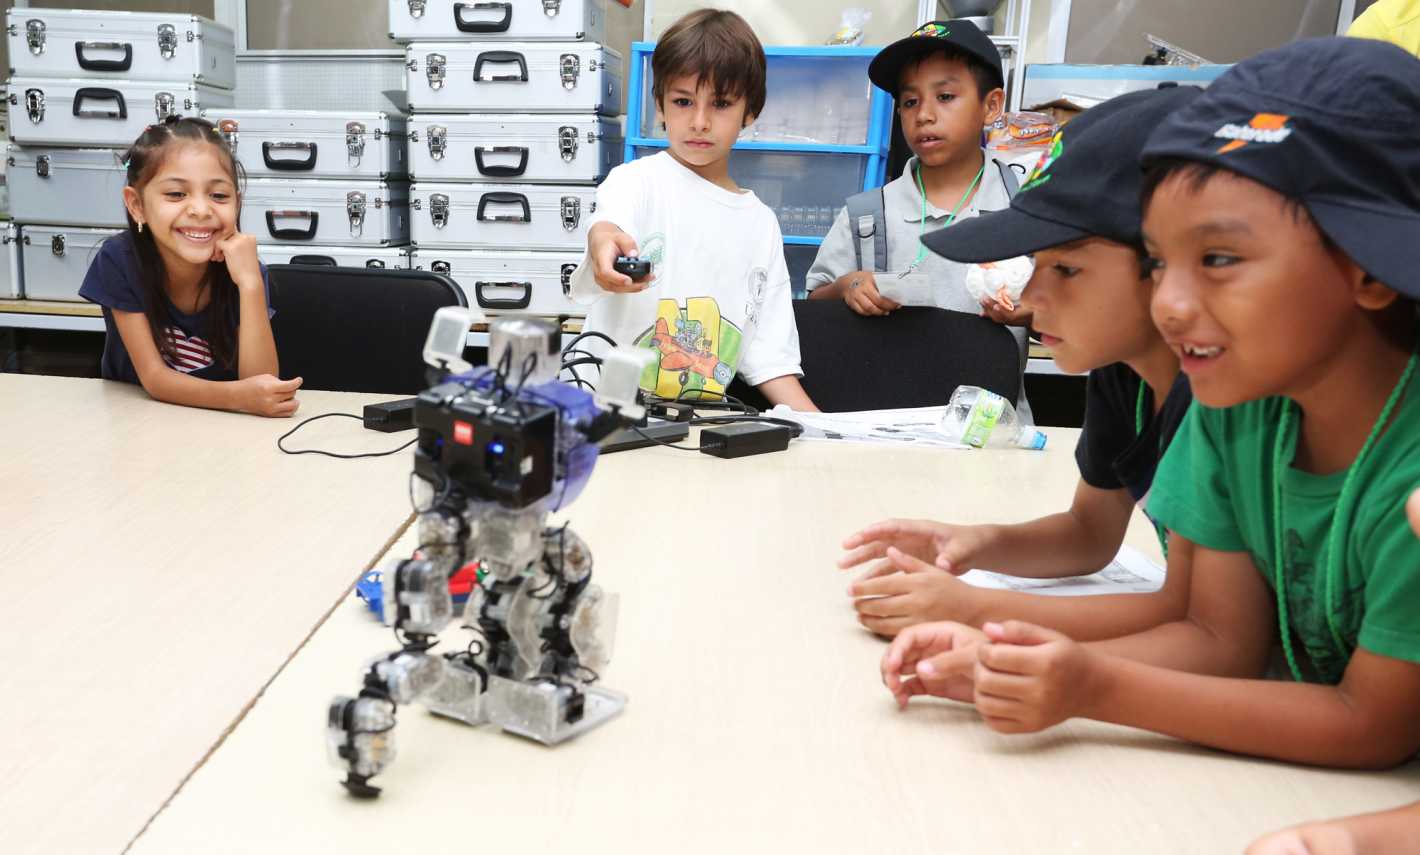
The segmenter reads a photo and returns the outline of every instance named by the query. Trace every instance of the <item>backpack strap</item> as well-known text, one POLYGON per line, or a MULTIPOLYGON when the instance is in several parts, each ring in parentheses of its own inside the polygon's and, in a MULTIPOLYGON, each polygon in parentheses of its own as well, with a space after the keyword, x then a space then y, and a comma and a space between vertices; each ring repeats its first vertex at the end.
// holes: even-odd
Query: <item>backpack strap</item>
POLYGON ((1020 187, 1020 183, 1015 171, 1010 164, 998 159, 994 159, 1000 172, 1001 178, 1009 199, 1013 199, 1019 191, 1020 187))
POLYGON ((848 224, 854 239, 855 262, 858 270, 868 270, 864 261, 871 258, 874 272, 887 272, 887 250, 885 200, 883 190, 879 188, 850 196, 846 201, 848 224))

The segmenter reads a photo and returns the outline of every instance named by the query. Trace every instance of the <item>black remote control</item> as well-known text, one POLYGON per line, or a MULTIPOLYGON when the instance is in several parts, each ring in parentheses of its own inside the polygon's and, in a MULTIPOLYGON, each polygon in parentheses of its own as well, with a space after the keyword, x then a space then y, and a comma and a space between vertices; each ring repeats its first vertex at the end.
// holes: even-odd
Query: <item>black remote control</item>
POLYGON ((627 276, 634 281, 640 281, 650 275, 652 266, 651 261, 635 257, 619 256, 612 265, 614 270, 627 276))

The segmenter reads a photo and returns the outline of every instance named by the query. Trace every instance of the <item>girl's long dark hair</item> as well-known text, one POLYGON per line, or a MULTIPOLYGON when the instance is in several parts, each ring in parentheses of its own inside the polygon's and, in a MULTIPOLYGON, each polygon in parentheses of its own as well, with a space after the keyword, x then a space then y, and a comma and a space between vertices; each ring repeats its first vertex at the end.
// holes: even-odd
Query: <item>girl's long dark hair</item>
MULTIPOLYGON (((171 118, 149 126, 125 153, 126 183, 141 195, 170 150, 178 145, 199 143, 213 145, 237 190, 237 223, 240 228, 240 201, 245 183, 244 171, 224 139, 213 124, 202 119, 189 117, 171 118)), ((167 271, 150 229, 140 231, 132 215, 127 214, 128 235, 138 258, 144 312, 154 340, 166 362, 177 361, 176 347, 166 329, 177 324, 166 291, 167 271)), ((215 362, 229 369, 236 364, 236 329, 239 319, 238 292, 225 263, 212 262, 199 288, 210 288, 208 344, 215 362)))

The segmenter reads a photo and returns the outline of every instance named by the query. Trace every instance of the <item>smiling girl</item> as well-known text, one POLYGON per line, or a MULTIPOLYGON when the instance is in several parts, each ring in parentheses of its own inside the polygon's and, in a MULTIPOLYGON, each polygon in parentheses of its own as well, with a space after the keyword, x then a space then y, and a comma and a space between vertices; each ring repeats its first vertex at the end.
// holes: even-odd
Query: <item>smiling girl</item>
POLYGON ((128 229, 105 242, 87 273, 79 295, 103 307, 106 335, 101 371, 102 378, 140 384, 152 397, 163 402, 281 417, 295 413, 300 379, 278 380, 278 360, 269 321, 268 287, 253 236, 239 232, 240 166, 212 123, 185 117, 148 126, 126 153, 127 182, 124 192, 128 229))

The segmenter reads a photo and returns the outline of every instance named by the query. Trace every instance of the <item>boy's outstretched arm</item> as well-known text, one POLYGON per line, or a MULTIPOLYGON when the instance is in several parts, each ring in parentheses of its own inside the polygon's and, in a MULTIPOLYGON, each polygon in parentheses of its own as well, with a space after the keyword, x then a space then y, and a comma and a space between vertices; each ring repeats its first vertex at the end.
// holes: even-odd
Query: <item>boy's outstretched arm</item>
POLYGON ((1420 716, 1420 665, 1357 649, 1338 687, 1253 679, 1263 672, 1276 633, 1271 590, 1245 553, 1223 553, 1194 545, 1188 618, 1141 634, 1084 646, 1058 633, 1018 621, 984 627, 991 643, 981 646, 974 674, 976 706, 991 727, 1004 732, 1032 732, 1077 716, 1151 730, 1223 750, 1294 762, 1349 768, 1384 768, 1403 761, 1420 749, 1420 731, 1412 725, 1420 716))
POLYGON ((760 383, 756 387, 772 405, 784 404, 799 412, 819 412, 819 410, 806 393, 796 375, 785 375, 760 383))

